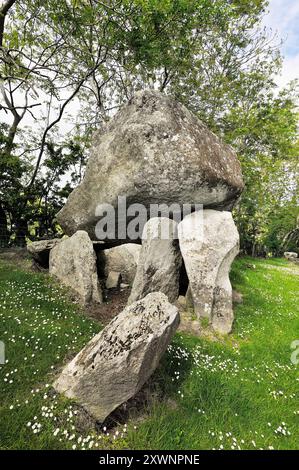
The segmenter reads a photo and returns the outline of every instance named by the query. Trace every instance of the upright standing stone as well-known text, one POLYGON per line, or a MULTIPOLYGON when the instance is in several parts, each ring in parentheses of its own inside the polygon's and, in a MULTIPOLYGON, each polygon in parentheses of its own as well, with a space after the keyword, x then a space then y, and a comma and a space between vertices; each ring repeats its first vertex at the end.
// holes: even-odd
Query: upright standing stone
POLYGON ((180 247, 188 275, 195 312, 198 317, 207 317, 215 331, 225 334, 231 331, 233 320, 232 297, 232 289, 229 277, 229 271, 232 262, 239 251, 239 235, 230 212, 209 210, 194 212, 183 219, 178 228, 180 247))
POLYGON ((102 294, 98 280, 96 264, 96 256, 93 249, 93 245, 88 235, 85 231, 78 231, 71 237, 63 240, 51 249, 49 263, 49 270, 50 274, 56 277, 65 285, 71 288, 79 296, 79 300, 84 304, 88 304, 92 302, 102 303, 102 294))
POLYGON ((77 401, 93 416, 101 422, 115 409, 137 393, 155 370, 173 335, 179 323, 179 316, 178 309, 169 303, 166 296, 159 292, 151 294, 127 307, 107 325, 105 329, 93 338, 77 356, 67 365, 54 385, 55 390, 77 401))
POLYGON ((142 238, 142 245, 137 270, 129 300, 129 304, 146 296, 148 293, 158 291, 163 292, 168 298, 170 302, 175 302, 179 294, 179 279, 181 263, 182 262, 177 235, 177 223, 165 217, 156 217, 149 220, 144 227, 142 238))

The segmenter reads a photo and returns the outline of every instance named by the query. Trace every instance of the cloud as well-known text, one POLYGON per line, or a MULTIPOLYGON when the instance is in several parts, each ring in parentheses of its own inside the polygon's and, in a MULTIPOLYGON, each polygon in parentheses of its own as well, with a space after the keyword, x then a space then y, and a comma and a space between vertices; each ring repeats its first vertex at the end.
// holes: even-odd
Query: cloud
POLYGON ((283 64, 282 71, 281 75, 277 77, 276 81, 277 85, 281 88, 285 87, 290 81, 295 79, 299 79, 299 52, 298 54, 294 56, 290 56, 285 58, 283 64))
POLYGON ((283 40, 282 53, 284 60, 281 76, 277 77, 277 82, 280 87, 285 86, 289 81, 299 77, 299 0, 269 0, 269 13, 264 17, 263 24, 272 29, 273 33, 277 33, 278 38, 283 40))

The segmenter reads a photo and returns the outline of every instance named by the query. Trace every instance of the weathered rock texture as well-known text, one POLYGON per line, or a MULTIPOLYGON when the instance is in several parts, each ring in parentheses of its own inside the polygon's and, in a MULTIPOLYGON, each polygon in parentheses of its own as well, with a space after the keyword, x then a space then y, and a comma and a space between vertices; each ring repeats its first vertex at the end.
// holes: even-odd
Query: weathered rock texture
POLYGON ((239 251, 239 235, 230 212, 210 210, 204 210, 203 214, 195 212, 183 219, 178 228, 180 247, 188 275, 195 312, 198 317, 207 317, 215 331, 225 334, 231 331, 233 320, 232 297, 232 289, 229 277, 229 271, 232 262, 239 251))
POLYGON ((161 293, 152 293, 143 299, 126 308, 101 332, 92 339, 87 345, 66 367, 54 385, 56 390, 77 401, 93 416, 101 422, 115 409, 138 392, 156 368, 179 323, 179 316, 177 308, 169 303, 165 295, 161 293))
MULTIPOLYGON (((147 90, 139 92, 116 115, 95 137, 83 182, 71 193, 66 204, 56 217, 66 233, 70 235, 79 229, 86 230, 92 239, 95 239, 95 226, 98 219, 95 215, 97 205, 107 203, 117 208, 118 196, 126 196, 128 205, 134 203, 144 204, 147 209, 151 203, 166 204, 202 204, 206 207, 230 210, 243 189, 243 183, 240 165, 233 150, 208 129, 197 117, 184 106, 162 93, 147 90)), ((118 244, 125 240, 114 240, 118 244)))
POLYGON ((88 235, 85 231, 78 231, 72 237, 65 239, 55 246, 50 252, 49 267, 50 274, 55 276, 65 285, 71 288, 78 296, 80 301, 84 304, 88 304, 92 302, 102 303, 102 295, 98 280, 96 265, 96 256, 93 249, 93 245, 88 235))
POLYGON ((149 220, 145 225, 142 237, 142 245, 137 270, 132 289, 128 302, 129 304, 144 297, 151 292, 159 291, 165 294, 172 303, 177 300, 179 293, 179 282, 181 262, 182 262, 177 235, 177 222, 164 217, 157 217, 149 220))
POLYGON ((117 290, 120 288, 122 277, 121 278, 121 273, 113 271, 110 271, 107 278, 106 283, 106 289, 110 289, 117 290))
POLYGON ((289 260, 292 260, 298 258, 298 254, 295 252, 284 252, 284 257, 289 260))
POLYGON ((110 271, 120 272, 122 277, 122 281, 126 283, 132 284, 136 275, 137 265, 141 248, 141 245, 137 244, 129 243, 131 244, 125 244, 108 249, 103 250, 97 252, 99 269, 103 277, 107 278, 110 271))
POLYGON ((49 240, 44 240, 33 242, 27 244, 27 250, 35 261, 39 264, 44 267, 48 267, 49 265, 49 258, 50 250, 55 246, 63 240, 61 239, 47 239, 49 240))

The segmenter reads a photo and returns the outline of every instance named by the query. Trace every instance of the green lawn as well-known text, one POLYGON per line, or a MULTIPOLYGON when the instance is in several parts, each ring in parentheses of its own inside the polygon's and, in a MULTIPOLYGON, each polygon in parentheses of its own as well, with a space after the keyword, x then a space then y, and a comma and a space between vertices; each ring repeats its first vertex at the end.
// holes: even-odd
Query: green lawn
POLYGON ((291 343, 299 338, 299 310, 298 301, 299 268, 283 260, 259 260, 246 258, 235 261, 231 278, 235 288, 244 294, 244 303, 235 309, 236 320, 233 334, 225 340, 215 341, 177 334, 162 361, 151 382, 159 393, 142 412, 142 419, 133 418, 113 429, 97 431, 74 404, 55 395, 50 386, 58 367, 85 344, 101 327, 85 317, 79 308, 68 302, 65 294, 45 274, 33 274, 0 260, 0 340, 5 342, 7 363, 0 367, 0 449, 120 448, 141 449, 269 449, 299 449, 299 366, 291 363, 291 343))

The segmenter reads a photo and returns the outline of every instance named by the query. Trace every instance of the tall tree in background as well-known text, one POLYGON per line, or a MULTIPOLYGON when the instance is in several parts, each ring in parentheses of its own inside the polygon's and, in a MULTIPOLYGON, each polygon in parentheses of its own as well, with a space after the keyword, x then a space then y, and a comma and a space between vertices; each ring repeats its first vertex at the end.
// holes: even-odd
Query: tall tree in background
POLYGON ((53 138, 53 132, 57 131, 68 105, 77 97, 83 105, 84 113, 78 121, 82 133, 86 135, 109 116, 109 111, 118 107, 128 96, 127 84, 142 63, 153 74, 155 67, 161 67, 162 58, 169 44, 176 40, 179 44, 192 26, 196 15, 201 22, 211 22, 218 6, 202 0, 191 2, 180 0, 176 2, 165 2, 162 7, 158 1, 111 1, 107 2, 89 1, 22 1, 6 2, 0 12, 3 21, 1 53, 2 103, 0 108, 11 120, 2 153, 6 159, 14 151, 21 158, 28 158, 31 164, 18 180, 22 187, 19 192, 19 205, 11 205, 2 193, 1 205, 12 219, 17 238, 26 238, 32 202, 41 186, 39 178, 47 145, 53 138), (34 123, 29 132, 22 131, 22 142, 16 143, 23 120, 30 115, 34 123), (198 6, 206 3, 206 8, 199 11, 198 6), (85 122, 82 128, 82 116, 85 122))
POLYGON ((271 207, 281 212, 285 204, 292 204, 295 213, 295 185, 286 185, 287 178, 295 178, 295 165, 296 121, 294 88, 277 94, 273 80, 281 64, 278 45, 259 24, 266 7, 265 0, 175 0, 113 0, 100 2, 95 0, 28 0, 22 1, 4 1, 0 14, 1 62, 2 93, 1 114, 9 124, 2 128, 1 160, 8 163, 12 157, 16 163, 15 179, 7 181, 4 192, 0 190, 0 219, 9 221, 8 227, 24 239, 38 212, 45 235, 56 232, 55 224, 50 220, 71 188, 69 183, 62 185, 61 178, 71 177, 68 167, 77 159, 77 164, 82 166, 82 154, 90 139, 90 134, 104 122, 139 89, 153 87, 175 96, 190 108, 216 132, 235 147, 240 157, 247 186, 236 216, 241 233, 243 247, 247 252, 258 253, 263 245, 269 245, 269 223, 273 214, 271 207), (72 129, 68 135, 60 135, 66 121, 65 117, 71 103, 76 112, 71 112, 72 129), (75 142, 80 148, 70 157, 69 150, 75 142), (31 129, 24 128, 23 123, 30 116, 32 123, 31 129), (52 160, 50 174, 46 164, 50 153, 52 160), (14 193, 18 203, 10 198, 9 193, 14 193), (45 181, 45 174, 51 183, 50 187, 45 181), (49 219, 45 225, 42 217, 49 219))

